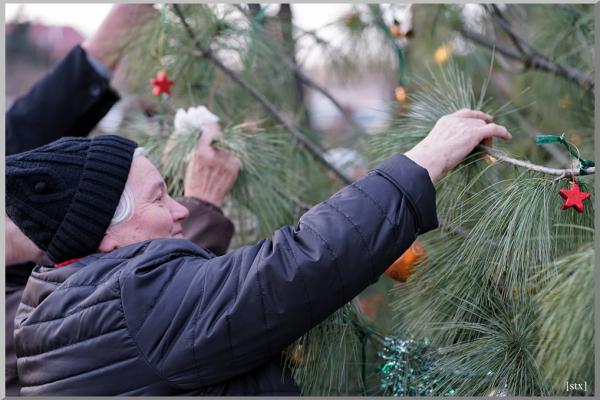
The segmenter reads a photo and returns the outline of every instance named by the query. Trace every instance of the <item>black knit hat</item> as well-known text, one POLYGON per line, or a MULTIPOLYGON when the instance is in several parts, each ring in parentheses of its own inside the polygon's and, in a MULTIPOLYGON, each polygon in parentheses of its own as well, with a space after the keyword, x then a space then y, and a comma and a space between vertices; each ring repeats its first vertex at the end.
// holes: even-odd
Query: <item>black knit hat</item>
POLYGON ((97 251, 117 207, 127 179, 137 143, 112 134, 93 138, 82 138, 66 137, 33 150, 6 157, 6 213, 21 230, 56 263, 91 254, 97 251))

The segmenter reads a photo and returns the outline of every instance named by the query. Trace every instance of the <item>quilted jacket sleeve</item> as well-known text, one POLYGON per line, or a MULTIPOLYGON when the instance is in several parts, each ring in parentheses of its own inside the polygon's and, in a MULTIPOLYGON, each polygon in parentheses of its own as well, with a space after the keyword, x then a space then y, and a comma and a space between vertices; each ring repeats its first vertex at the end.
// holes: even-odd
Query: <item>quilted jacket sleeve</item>
POLYGON ((187 388, 200 387, 220 382, 252 370, 269 360, 297 338, 350 300, 374 281, 419 235, 436 227, 435 192, 427 171, 400 154, 386 161, 364 178, 341 190, 303 215, 296 227, 286 226, 276 231, 271 238, 206 261, 198 268, 194 257, 185 257, 173 267, 143 283, 144 271, 137 271, 136 284, 123 288, 124 294, 136 301, 138 310, 146 308, 146 317, 131 326, 133 335, 150 363, 156 366, 158 373, 174 384, 187 388), (153 291, 161 293, 145 304, 143 297, 153 291))

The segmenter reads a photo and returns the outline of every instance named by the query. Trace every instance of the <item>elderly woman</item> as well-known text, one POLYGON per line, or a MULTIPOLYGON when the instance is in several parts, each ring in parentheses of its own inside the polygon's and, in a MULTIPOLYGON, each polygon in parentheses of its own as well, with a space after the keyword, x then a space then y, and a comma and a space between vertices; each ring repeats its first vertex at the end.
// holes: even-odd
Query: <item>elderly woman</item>
POLYGON ((280 351, 367 287, 421 234, 437 227, 433 182, 445 171, 455 166, 482 141, 490 141, 493 136, 509 139, 511 135, 482 112, 463 110, 441 118, 426 138, 406 154, 391 157, 367 175, 304 214, 296 226, 284 226, 269 238, 219 257, 181 238, 186 209, 171 198, 158 171, 132 141, 112 135, 89 139, 67 138, 6 159, 6 212, 24 234, 43 250, 55 265, 37 266, 28 282, 14 323, 22 395, 294 395, 300 392, 281 362, 280 351))

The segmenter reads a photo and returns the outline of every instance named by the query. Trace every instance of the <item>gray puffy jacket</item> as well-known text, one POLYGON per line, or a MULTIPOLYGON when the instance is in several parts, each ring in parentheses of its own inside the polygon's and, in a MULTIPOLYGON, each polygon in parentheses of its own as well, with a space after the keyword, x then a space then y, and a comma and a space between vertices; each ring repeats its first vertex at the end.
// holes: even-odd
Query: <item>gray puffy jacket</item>
POLYGON ((218 257, 186 240, 162 239, 138 243, 105 254, 93 254, 62 268, 36 267, 27 284, 15 322, 16 348, 23 395, 237 395, 298 394, 289 372, 280 366, 280 351, 370 285, 420 234, 436 227, 435 192, 426 170, 401 155, 387 160, 364 178, 341 190, 306 213, 295 227, 286 226, 276 231, 271 238, 218 257))

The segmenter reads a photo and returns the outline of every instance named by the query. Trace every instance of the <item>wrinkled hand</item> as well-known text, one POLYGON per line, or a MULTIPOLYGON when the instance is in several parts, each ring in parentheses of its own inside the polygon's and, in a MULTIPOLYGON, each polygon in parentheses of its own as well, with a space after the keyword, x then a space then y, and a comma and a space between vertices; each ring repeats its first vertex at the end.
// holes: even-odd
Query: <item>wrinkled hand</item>
POLYGON ((85 41, 82 46, 90 56, 95 58, 110 69, 114 70, 121 59, 123 55, 123 51, 128 41, 135 32, 135 28, 139 27, 158 17, 159 13, 154 8, 152 4, 117 4, 112 7, 109 13, 93 36, 85 41))
POLYGON ((432 182, 436 181, 441 174, 453 168, 457 165, 480 144, 491 147, 493 137, 498 137, 507 140, 513 138, 505 127, 492 123, 492 117, 480 111, 463 109, 439 119, 428 135, 419 143, 404 155, 428 170, 432 182))
POLYGON ((238 175, 241 164, 239 159, 229 151, 211 146, 212 141, 221 134, 218 123, 207 124, 197 144, 187 168, 184 183, 184 195, 196 197, 209 202, 219 207, 221 206, 225 198, 233 186, 238 175))

